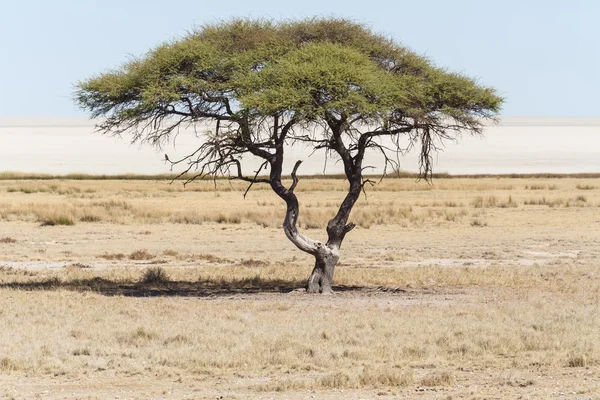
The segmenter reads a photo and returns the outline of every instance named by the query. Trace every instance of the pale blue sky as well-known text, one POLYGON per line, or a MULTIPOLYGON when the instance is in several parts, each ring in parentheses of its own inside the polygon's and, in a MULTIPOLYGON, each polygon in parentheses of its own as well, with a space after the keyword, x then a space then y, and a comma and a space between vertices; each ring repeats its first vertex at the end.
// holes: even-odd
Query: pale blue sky
POLYGON ((341 16, 369 24, 374 30, 387 34, 412 49, 433 59, 438 65, 476 77, 484 84, 495 86, 507 100, 502 114, 513 116, 600 116, 600 103, 597 96, 600 91, 600 23, 600 0, 498 0, 494 1, 456 0, 369 0, 364 2, 345 0, 256 1, 242 0, 218 1, 180 0, 172 2, 161 0, 26 0, 14 1, 2 0, 0 10, 0 116, 83 116, 72 104, 73 86, 77 81, 119 65, 130 55, 140 55, 161 42, 182 36, 195 25, 240 16, 283 18, 300 18, 310 16, 341 16))

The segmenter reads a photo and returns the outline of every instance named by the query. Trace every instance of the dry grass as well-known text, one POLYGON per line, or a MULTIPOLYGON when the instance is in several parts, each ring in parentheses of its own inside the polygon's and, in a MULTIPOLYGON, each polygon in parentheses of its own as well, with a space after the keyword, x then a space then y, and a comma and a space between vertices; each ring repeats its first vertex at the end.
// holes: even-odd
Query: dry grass
MULTIPOLYGON (((285 210, 284 204, 266 186, 256 186, 245 201, 241 195, 246 187, 240 182, 219 182, 217 193, 212 182, 195 182, 184 188, 181 184, 150 180, 138 181, 58 181, 48 180, 36 182, 0 180, 0 194, 4 187, 6 192, 0 201, 0 218, 6 220, 39 221, 47 225, 79 222, 92 223, 104 222, 120 224, 142 223, 147 224, 170 223, 200 225, 206 223, 233 224, 251 223, 264 227, 279 227, 285 210), (205 205, 201 208, 192 206, 195 202, 205 205)), ((371 189, 371 194, 359 202, 353 216, 359 226, 367 228, 371 226, 393 224, 403 226, 413 226, 425 223, 463 222, 472 209, 489 208, 516 208, 520 205, 573 206, 598 206, 598 196, 592 193, 588 196, 577 195, 572 188, 592 187, 582 179, 562 179, 560 187, 552 183, 531 183, 523 185, 516 179, 454 179, 436 179, 433 185, 408 179, 393 179, 385 180, 371 189), (555 195, 531 198, 526 193, 533 189, 538 193, 546 191, 555 195)), ((300 226, 310 229, 321 229, 334 214, 337 206, 343 198, 347 183, 340 180, 324 179, 303 180, 297 189, 301 205, 300 226)))
MULTIPOLYGON (((3 325, 0 347, 0 379, 14 379, 4 387, 13 387, 26 376, 27 386, 50 379, 61 382, 107 382, 105 387, 134 388, 134 381, 157 390, 145 397, 167 397, 164 387, 183 381, 171 398, 193 397, 193 383, 219 397, 223 386, 238 398, 269 397, 304 398, 308 389, 325 396, 412 398, 418 390, 442 390, 455 398, 470 397, 474 386, 482 396, 531 394, 548 397, 560 382, 570 382, 572 391, 596 394, 600 361, 600 325, 599 224, 600 191, 580 188, 597 184, 592 178, 532 179, 438 179, 433 186, 404 179, 386 181, 359 201, 351 219, 358 224, 344 244, 335 282, 337 294, 329 297, 310 296, 299 292, 314 262, 288 243, 279 227, 285 210, 278 198, 267 190, 253 191, 244 201, 242 185, 218 185, 226 189, 215 194, 207 182, 186 189, 160 181, 0 181, 0 244, 0 307, 3 325), (47 215, 65 215, 78 223, 72 226, 39 227, 39 221, 47 215)), ((344 195, 342 181, 313 179, 300 181, 301 227, 310 236, 323 239, 322 229, 344 195)))

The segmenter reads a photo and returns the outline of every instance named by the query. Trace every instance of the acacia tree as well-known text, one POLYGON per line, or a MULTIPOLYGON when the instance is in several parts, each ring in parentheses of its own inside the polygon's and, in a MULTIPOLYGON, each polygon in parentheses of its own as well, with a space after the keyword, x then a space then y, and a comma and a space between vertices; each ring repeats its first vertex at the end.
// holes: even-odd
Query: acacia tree
POLYGON ((181 160, 168 160, 174 166, 180 165, 183 173, 193 173, 193 178, 224 175, 253 184, 267 184, 288 205, 283 224, 285 235, 301 250, 315 256, 315 265, 307 283, 307 292, 331 293, 334 271, 344 238, 355 226, 349 219, 352 208, 369 180, 365 178, 363 161, 367 152, 378 151, 385 172, 387 167, 397 167, 397 155, 415 147, 420 153, 420 172, 427 180, 432 174, 432 154, 443 139, 455 138, 460 132, 482 133, 482 120, 496 117, 502 102, 493 89, 479 85, 470 78, 436 67, 428 60, 359 24, 343 19, 314 19, 280 22, 241 19, 202 27, 180 40, 164 44, 114 70, 79 83, 75 101, 94 118, 103 117, 97 128, 107 134, 131 134, 133 142, 147 142, 159 146, 173 139, 179 129, 190 125, 212 123, 213 130, 200 136, 199 147, 181 160), (299 205, 295 192, 301 160, 291 169, 292 184, 287 188, 282 182, 285 149, 300 144, 324 151, 341 161, 348 184, 348 191, 337 212, 327 224, 328 241, 324 244, 300 234, 297 225, 299 205), (249 155, 262 159, 262 166, 251 175, 243 170, 243 157, 249 155))

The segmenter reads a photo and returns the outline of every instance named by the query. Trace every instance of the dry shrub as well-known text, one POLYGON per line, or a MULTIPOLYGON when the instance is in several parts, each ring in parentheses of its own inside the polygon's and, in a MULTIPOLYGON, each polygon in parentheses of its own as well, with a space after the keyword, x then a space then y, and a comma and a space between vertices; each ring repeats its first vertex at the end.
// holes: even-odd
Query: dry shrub
POLYGON ((143 249, 144 250, 137 250, 133 252, 129 255, 129 259, 132 260, 149 260, 155 258, 155 255, 151 254, 147 250, 143 249))
POLYGON ((140 280, 142 283, 149 284, 167 283, 170 281, 170 277, 162 267, 150 267, 144 271, 140 280))
POLYGON ((0 243, 5 243, 9 244, 16 243, 17 241, 16 239, 9 237, 2 237, 4 238, 0 238, 0 243))

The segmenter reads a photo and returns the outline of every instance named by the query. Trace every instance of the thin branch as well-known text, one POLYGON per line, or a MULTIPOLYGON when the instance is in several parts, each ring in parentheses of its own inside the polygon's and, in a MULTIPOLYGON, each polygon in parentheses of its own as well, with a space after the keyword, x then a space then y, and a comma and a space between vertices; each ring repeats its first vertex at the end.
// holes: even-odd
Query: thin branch
POLYGON ((292 171, 291 176, 293 181, 292 184, 288 190, 288 192, 293 193, 296 187, 299 180, 296 174, 298 169, 302 162, 302 160, 298 160, 295 164, 292 171))

